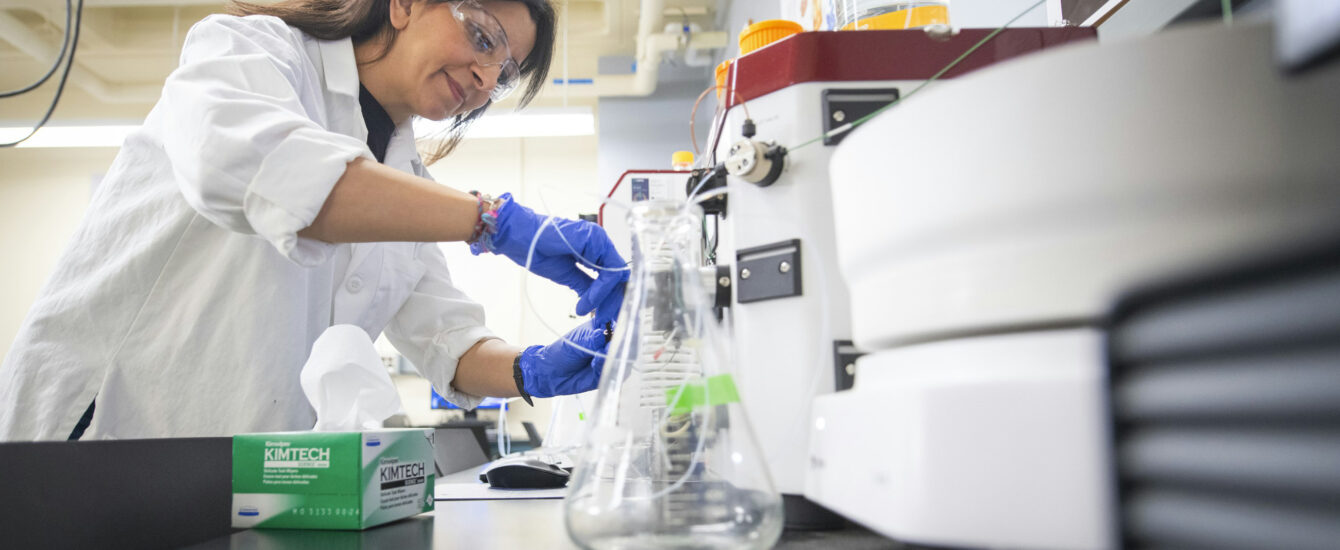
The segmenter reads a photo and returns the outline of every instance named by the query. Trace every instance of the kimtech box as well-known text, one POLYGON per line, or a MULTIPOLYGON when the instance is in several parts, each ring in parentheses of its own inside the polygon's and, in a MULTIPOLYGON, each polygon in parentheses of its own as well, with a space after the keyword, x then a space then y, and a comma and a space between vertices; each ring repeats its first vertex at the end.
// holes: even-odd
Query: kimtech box
POLYGON ((233 477, 232 526, 238 528, 362 529, 433 510, 435 473, 432 429, 389 429, 377 431, 351 432, 290 432, 235 435, 233 439, 233 477))

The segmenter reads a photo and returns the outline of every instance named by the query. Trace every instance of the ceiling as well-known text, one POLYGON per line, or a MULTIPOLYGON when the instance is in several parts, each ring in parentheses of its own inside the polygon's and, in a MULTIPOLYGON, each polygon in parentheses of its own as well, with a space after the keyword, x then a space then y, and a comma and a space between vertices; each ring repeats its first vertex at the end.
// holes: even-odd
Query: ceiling
MULTIPOLYGON (((183 39, 192 24, 210 14, 223 12, 224 3, 211 0, 85 0, 75 64, 53 121, 131 121, 143 118, 156 100, 164 79, 176 65, 183 39)), ((566 73, 573 79, 595 77, 601 56, 634 56, 635 50, 641 3, 637 0, 570 0, 567 5, 557 4, 560 15, 559 40, 550 76, 560 78, 566 73)), ((65 20, 65 4, 57 0, 0 0, 0 66, 0 88, 8 90, 26 85, 45 73, 60 47, 65 20)), ((29 122, 41 116, 56 89, 54 76, 46 85, 20 97, 0 100, 0 124, 29 122)), ((665 0, 664 18, 666 22, 686 20, 709 30, 717 18, 717 0, 665 0)), ((535 105, 548 106, 564 104, 562 87, 547 86, 535 105)), ((591 105, 596 100, 590 96, 565 98, 573 105, 591 105)), ((701 68, 704 78, 711 68, 701 68)))

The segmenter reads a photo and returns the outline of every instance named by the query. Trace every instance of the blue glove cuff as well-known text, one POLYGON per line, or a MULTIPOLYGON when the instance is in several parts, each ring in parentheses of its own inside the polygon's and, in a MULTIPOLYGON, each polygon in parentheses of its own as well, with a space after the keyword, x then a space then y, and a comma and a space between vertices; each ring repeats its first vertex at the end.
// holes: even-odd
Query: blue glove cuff
POLYGON ((516 386, 520 396, 529 405, 534 406, 532 396, 525 390, 524 377, 521 367, 521 359, 524 353, 518 353, 514 359, 513 364, 513 375, 516 386))
POLYGON ((523 396, 542 397, 540 398, 552 397, 552 395, 536 376, 537 360, 544 347, 539 345, 529 346, 519 354, 514 362, 514 376, 518 382, 518 387, 523 396))

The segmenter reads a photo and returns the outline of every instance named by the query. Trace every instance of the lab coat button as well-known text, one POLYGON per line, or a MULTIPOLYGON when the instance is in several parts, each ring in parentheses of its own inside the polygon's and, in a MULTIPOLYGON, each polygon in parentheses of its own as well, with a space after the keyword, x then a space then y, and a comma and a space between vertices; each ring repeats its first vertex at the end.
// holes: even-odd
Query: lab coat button
POLYGON ((353 276, 348 280, 346 284, 346 288, 349 292, 354 293, 360 292, 363 287, 363 283, 361 277, 357 276, 353 276))

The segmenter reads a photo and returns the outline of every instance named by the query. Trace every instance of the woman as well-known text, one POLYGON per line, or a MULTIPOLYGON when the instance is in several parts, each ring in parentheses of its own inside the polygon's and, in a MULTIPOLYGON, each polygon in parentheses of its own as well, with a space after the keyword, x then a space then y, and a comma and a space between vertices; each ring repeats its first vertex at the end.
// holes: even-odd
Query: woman
POLYGON ((468 241, 476 252, 497 252, 579 293, 578 314, 597 314, 566 337, 586 349, 607 345, 603 329, 622 299, 623 271, 602 268, 594 279, 577 267, 582 258, 608 268, 624 266, 607 237, 592 223, 544 219, 509 198, 475 197, 430 181, 415 150, 410 118, 451 119, 454 130, 439 156, 455 145, 468 123, 525 80, 524 104, 543 84, 554 47, 554 12, 546 0, 287 0, 267 5, 233 4, 237 16, 213 15, 191 28, 180 61, 141 130, 128 138, 0 369, 0 440, 202 436, 311 428, 315 418, 299 386, 299 372, 316 338, 330 325, 348 323, 388 337, 450 401, 472 408, 482 396, 548 396, 594 389, 601 362, 561 341, 522 350, 492 337, 480 306, 453 287, 437 241, 468 241))

